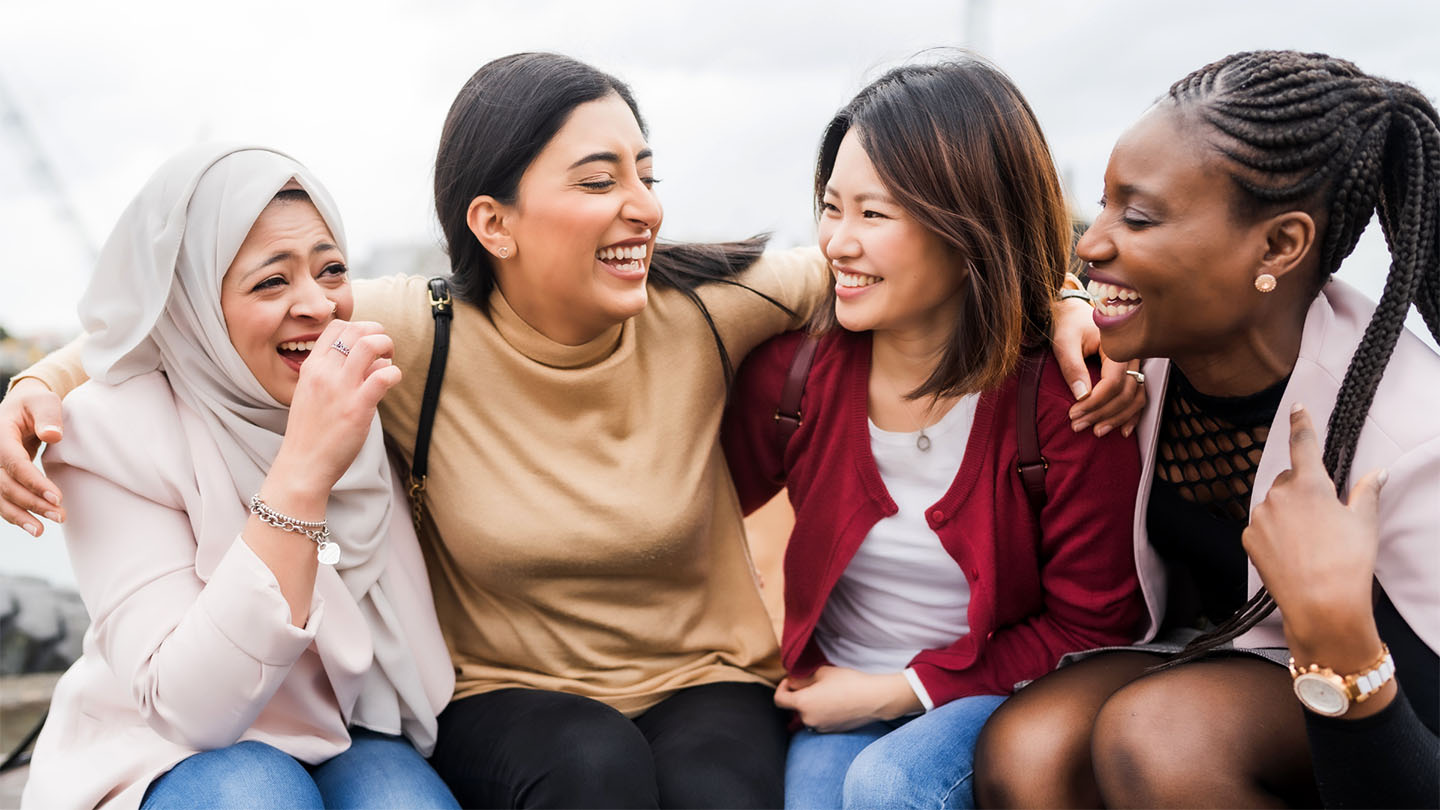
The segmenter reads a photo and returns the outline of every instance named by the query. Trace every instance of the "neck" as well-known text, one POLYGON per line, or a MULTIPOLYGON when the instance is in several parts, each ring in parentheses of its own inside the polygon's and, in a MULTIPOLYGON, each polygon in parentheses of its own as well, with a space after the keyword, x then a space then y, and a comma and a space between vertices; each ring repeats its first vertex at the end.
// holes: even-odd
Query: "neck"
POLYGON ((496 285, 512 311, 534 330, 555 343, 567 346, 581 346, 598 338, 618 324, 609 322, 599 323, 584 322, 568 311, 563 300, 536 294, 524 285, 504 285, 497 276, 496 285))
POLYGON ((905 394, 917 388, 927 380, 934 371, 944 351, 946 335, 937 331, 920 332, 877 331, 872 333, 871 376, 880 376, 894 385, 900 394, 905 394))
POLYGON ((1230 397, 1248 396, 1270 387, 1291 373, 1298 358, 1306 315, 1310 300, 1283 306, 1254 319, 1250 325, 1230 340, 1217 343, 1214 349, 1175 356, 1171 359, 1181 370, 1196 390, 1209 396, 1230 397))

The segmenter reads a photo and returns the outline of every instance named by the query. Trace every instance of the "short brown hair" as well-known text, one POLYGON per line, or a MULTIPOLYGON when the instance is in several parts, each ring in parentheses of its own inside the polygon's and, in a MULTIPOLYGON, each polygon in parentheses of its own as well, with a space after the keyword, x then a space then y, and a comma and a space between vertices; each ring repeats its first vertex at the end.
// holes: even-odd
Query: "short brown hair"
MULTIPOLYGON (((967 273, 965 302, 943 356, 929 378, 909 396, 955 395, 993 389, 1015 370, 1023 347, 1049 342, 1052 304, 1062 284, 1071 252, 1071 225, 1054 162, 1035 115, 1019 91, 1004 73, 979 57, 962 54, 944 62, 896 67, 865 88, 830 121, 823 136, 815 177, 816 209, 822 202, 841 141, 852 128, 890 194, 905 211, 969 261, 953 271, 967 273)), ((811 331, 822 332, 836 327, 833 289, 811 323, 811 331)))

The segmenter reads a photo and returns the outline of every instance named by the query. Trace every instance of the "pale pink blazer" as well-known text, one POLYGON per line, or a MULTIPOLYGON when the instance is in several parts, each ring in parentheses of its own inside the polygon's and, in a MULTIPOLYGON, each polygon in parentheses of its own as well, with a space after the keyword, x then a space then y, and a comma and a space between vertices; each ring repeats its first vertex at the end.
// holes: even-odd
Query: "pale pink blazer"
MULTIPOLYGON (((289 610, 272 573, 237 535, 198 531, 208 525, 243 526, 246 512, 217 449, 198 416, 175 397, 164 375, 155 371, 113 387, 89 382, 65 400, 66 439, 45 453, 45 467, 70 504, 66 539, 79 590, 93 621, 83 641, 83 655, 57 683, 47 724, 38 740, 22 804, 39 807, 137 807, 150 782, 177 762, 197 752, 248 740, 264 741, 309 764, 324 761, 348 748, 347 722, 373 655, 368 630, 357 605, 332 567, 321 565, 307 625, 302 629, 289 624, 289 610), (197 546, 196 536, 226 537, 197 546)), ((408 507, 397 485, 387 563, 403 571, 401 592, 385 591, 401 617, 432 708, 438 714, 453 693, 453 670, 438 627, 421 553, 408 520, 408 507)))
MULTIPOLYGON (((1362 429, 1345 491, 1373 468, 1386 468, 1390 474, 1380 497, 1380 542, 1375 573, 1404 620, 1432 650, 1440 650, 1440 356, 1408 330, 1402 332, 1362 429)), ((1322 440, 1350 359, 1376 305, 1349 284, 1332 279, 1308 309, 1299 356, 1274 419, 1255 478, 1252 504, 1261 502, 1278 475, 1289 467, 1290 406, 1299 401, 1307 408, 1322 440)), ((1164 565, 1147 540, 1146 513, 1153 476, 1158 423, 1169 367, 1167 360, 1149 360, 1144 365, 1148 403, 1138 430, 1143 466, 1134 527, 1136 563, 1151 620, 1144 640, 1155 637, 1165 604, 1164 565)), ((1286 647, 1279 610, 1235 642, 1240 647, 1286 647)), ((1262 584, 1254 565, 1250 565, 1248 592, 1253 594, 1262 584)))

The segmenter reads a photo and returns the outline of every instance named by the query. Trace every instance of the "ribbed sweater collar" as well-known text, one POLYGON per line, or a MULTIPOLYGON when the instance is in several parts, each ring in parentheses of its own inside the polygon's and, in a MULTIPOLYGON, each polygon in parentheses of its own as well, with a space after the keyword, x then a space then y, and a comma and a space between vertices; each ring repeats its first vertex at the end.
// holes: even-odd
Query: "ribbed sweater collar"
POLYGON ((633 319, 617 324, 590 341, 577 345, 567 345, 554 341, 537 330, 514 311, 497 286, 492 292, 489 301, 489 313, 496 330, 507 344, 529 359, 546 366, 563 369, 582 368, 596 364, 611 356, 620 346, 628 325, 633 319))

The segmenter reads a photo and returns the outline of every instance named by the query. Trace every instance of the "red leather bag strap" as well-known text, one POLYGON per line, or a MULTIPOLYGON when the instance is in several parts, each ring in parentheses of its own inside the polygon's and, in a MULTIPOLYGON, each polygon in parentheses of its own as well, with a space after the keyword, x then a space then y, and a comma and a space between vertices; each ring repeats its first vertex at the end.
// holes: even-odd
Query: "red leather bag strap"
POLYGON ((818 336, 806 333, 798 344, 785 382, 782 389, 780 401, 774 416, 776 422, 781 456, 794 433, 804 423, 800 407, 808 377, 820 340, 818 336))

